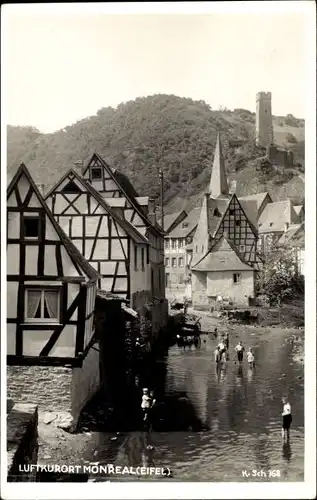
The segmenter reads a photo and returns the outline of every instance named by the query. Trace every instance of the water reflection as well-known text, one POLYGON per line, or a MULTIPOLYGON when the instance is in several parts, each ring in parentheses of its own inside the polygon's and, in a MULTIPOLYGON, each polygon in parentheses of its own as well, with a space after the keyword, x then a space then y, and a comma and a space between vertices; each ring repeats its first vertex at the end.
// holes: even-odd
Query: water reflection
POLYGON ((291 449, 290 442, 283 444, 283 457, 286 462, 290 462, 292 454, 291 449))

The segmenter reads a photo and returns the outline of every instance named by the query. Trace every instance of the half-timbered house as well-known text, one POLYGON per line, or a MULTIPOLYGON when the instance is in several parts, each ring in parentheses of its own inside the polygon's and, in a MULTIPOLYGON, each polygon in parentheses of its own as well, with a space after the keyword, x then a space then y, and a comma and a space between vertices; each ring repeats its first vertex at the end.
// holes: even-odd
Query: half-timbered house
POLYGON ((97 155, 93 156, 82 177, 72 169, 46 194, 46 200, 56 219, 83 255, 100 274, 100 288, 128 299, 132 307, 139 308, 145 303, 151 303, 154 314, 158 310, 156 325, 153 329, 155 334, 167 322, 161 313, 162 303, 165 304, 165 293, 163 251, 163 234, 155 222, 155 206, 148 197, 132 198, 136 193, 125 176, 113 170, 97 155), (125 184, 123 188, 119 182, 125 184), (99 169, 97 174, 94 169, 99 169), (129 192, 128 196, 124 188, 129 192))
POLYGON ((152 306, 153 322, 153 331, 156 332, 167 324, 167 304, 165 298, 165 279, 164 256, 164 233, 156 221, 156 210, 154 200, 146 197, 139 197, 129 180, 124 174, 116 169, 112 169, 96 152, 83 170, 83 177, 98 191, 108 204, 128 222, 134 226, 149 242, 149 258, 151 282, 151 289, 150 293, 136 293, 132 294, 131 306, 136 308, 140 306, 142 302, 151 302, 152 306))
POLYGON ((36 365, 62 365, 81 366, 94 340, 94 323, 93 319, 98 276, 97 270, 93 269, 58 225, 24 164, 22 164, 9 184, 7 192, 7 364, 36 365))
POLYGON ((101 277, 99 281, 99 288, 118 295, 125 299, 131 300, 133 293, 145 290, 150 291, 151 285, 149 258, 149 241, 135 227, 119 215, 94 188, 74 171, 70 169, 46 196, 46 201, 56 220, 76 246, 81 253, 98 272, 101 277))

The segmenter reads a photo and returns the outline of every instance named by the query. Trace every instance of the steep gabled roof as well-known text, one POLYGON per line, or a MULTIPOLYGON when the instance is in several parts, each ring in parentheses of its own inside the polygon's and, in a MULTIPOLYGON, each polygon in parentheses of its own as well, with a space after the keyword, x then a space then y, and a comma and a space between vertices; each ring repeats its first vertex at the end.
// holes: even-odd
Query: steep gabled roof
POLYGON ((124 190, 127 195, 132 198, 140 197, 139 196, 139 195, 132 185, 130 181, 127 176, 118 170, 116 169, 112 169, 113 174, 124 190))
POLYGON ((242 199, 238 198, 240 205, 245 213, 250 222, 252 223, 255 228, 257 228, 258 222, 257 217, 258 211, 257 204, 256 200, 252 200, 252 199, 248 200, 242 199))
MULTIPOLYGON (((165 233, 168 233, 170 229, 176 222, 179 217, 180 217, 183 213, 184 217, 175 227, 175 228, 179 226, 178 225, 182 223, 183 221, 187 216, 186 210, 182 210, 172 214, 168 214, 164 215, 164 229, 165 233)), ((161 219, 159 219, 158 222, 161 226, 161 219)))
POLYGON ((280 247, 283 246, 288 246, 292 247, 293 246, 304 247, 305 245, 305 223, 300 223, 302 224, 298 224, 290 226, 288 230, 284 233, 278 241, 276 245, 280 247))
MULTIPOLYGON (((254 202, 256 205, 256 219, 257 221, 262 212, 265 207, 264 206, 264 202, 267 198, 267 203, 272 203, 273 200, 268 192, 260 192, 262 193, 258 193, 245 196, 239 196, 239 201, 242 202, 247 203, 254 202)), ((257 226, 257 222, 255 225, 257 226)), ((255 220, 254 217, 253 220, 255 220)))
POLYGON ((246 263, 233 244, 233 243, 224 236, 214 244, 212 248, 192 267, 192 271, 203 271, 207 272, 218 271, 241 271, 246 270, 251 271, 254 269, 246 263))
POLYGON ((36 184, 30 174, 26 166, 22 163, 10 183, 7 189, 7 200, 9 199, 15 187, 23 175, 25 176, 30 184, 47 216, 61 240, 72 261, 74 260, 91 281, 96 281, 102 277, 99 274, 87 261, 68 237, 56 221, 39 190, 36 184))
POLYGON ((259 218, 258 225, 259 229, 259 233, 281 232, 284 231, 285 223, 291 224, 295 224, 299 222, 298 217, 292 205, 291 200, 286 200, 270 203, 265 207, 262 213, 259 218))
MULTIPOLYGON (((226 209, 225 207, 225 203, 222 203, 221 210, 222 210, 221 214, 222 216, 218 221, 217 226, 215 223, 211 225, 210 223, 210 227, 211 229, 210 231, 210 235, 215 237, 217 233, 220 226, 226 215, 232 201, 235 198, 241 210, 244 214, 249 223, 250 226, 255 236, 257 237, 258 235, 257 229, 248 215, 248 214, 238 198, 235 193, 233 193, 230 198, 229 200, 221 200, 222 202, 226 202, 226 209)), ((218 205, 218 200, 214 200, 217 201, 217 207, 218 205)))
POLYGON ((125 230, 128 235, 137 243, 149 244, 148 239, 143 236, 132 224, 121 217, 107 204, 106 200, 102 197, 98 191, 94 189, 92 185, 86 181, 74 170, 70 169, 59 181, 50 191, 45 197, 46 200, 71 173, 77 181, 82 185, 84 189, 88 191, 91 195, 100 205, 118 224, 121 228, 125 230))
POLYGON ((167 235, 170 237, 173 238, 183 238, 188 236, 196 227, 199 219, 200 213, 200 207, 197 207, 190 211, 185 219, 167 235))
POLYGON ((209 192, 211 196, 216 198, 220 196, 229 195, 229 191, 227 181, 224 158, 222 152, 222 150, 219 131, 218 130, 215 150, 212 170, 209 188, 209 192))
POLYGON ((130 196, 125 190, 124 186, 121 185, 120 178, 123 178, 119 175, 115 175, 112 169, 98 153, 94 153, 87 166, 84 170, 83 174, 85 174, 88 168, 91 161, 96 160, 100 162, 103 167, 107 170, 112 179, 138 214, 143 221, 146 226, 154 229, 161 237, 164 233, 160 227, 156 224, 152 224, 145 214, 142 208, 136 200, 134 196, 130 196))

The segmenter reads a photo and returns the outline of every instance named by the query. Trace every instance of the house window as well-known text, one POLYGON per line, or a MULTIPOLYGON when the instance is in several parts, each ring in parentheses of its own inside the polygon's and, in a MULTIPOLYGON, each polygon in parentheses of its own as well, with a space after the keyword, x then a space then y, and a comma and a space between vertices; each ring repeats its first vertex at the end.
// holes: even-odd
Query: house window
POLYGON ((196 245, 195 250, 197 253, 198 251, 198 245, 196 245))
POLYGON ((138 249, 136 245, 134 248, 134 269, 137 270, 138 259, 137 256, 137 251, 138 249))
POLYGON ((245 251, 245 245, 240 245, 239 247, 239 251, 242 253, 246 252, 245 251))
POLYGON ((184 244, 183 238, 179 238, 178 242, 179 248, 182 248, 184 244))
POLYGON ((40 234, 40 217, 38 216, 24 216, 23 219, 24 234, 25 238, 39 238, 40 234))
POLYGON ((165 258, 165 266, 168 267, 169 265, 169 258, 165 258))
POLYGON ((231 216, 235 214, 235 210, 233 209, 229 209, 229 215, 231 215, 231 216))
POLYGON ((25 322, 48 323, 58 323, 60 320, 60 294, 59 290, 55 289, 26 288, 25 293, 25 322))
POLYGON ((150 260, 150 249, 148 245, 146 251, 146 256, 147 264, 149 264, 150 260))
POLYGON ((63 193, 77 194, 81 193, 81 191, 80 189, 74 181, 69 181, 62 190, 63 193))
POLYGON ((92 168, 91 169, 91 176, 92 180, 100 179, 102 178, 102 174, 101 169, 100 167, 94 167, 92 168))
POLYGON ((202 245, 202 254, 204 251, 204 245, 202 245))
POLYGON ((165 249, 169 249, 170 245, 170 243, 169 239, 165 239, 165 249))
POLYGON ((241 226, 241 221, 240 220, 236 220, 235 222, 236 226, 241 226))
POLYGON ((184 276, 185 275, 181 274, 179 276, 179 284, 183 284, 184 282, 184 276))
POLYGON ((214 216, 219 217, 221 215, 217 207, 216 209, 215 207, 214 212, 214 216))
POLYGON ((145 267, 145 259, 144 248, 141 248, 141 265, 143 271, 145 267))
POLYGON ((177 263, 176 258, 172 258, 172 267, 175 267, 173 268, 177 267, 177 263))
POLYGON ((234 284, 236 284, 240 283, 240 273, 234 273, 233 276, 233 280, 234 284))
POLYGON ((175 239, 173 239, 171 240, 172 244, 172 249, 176 249, 177 244, 177 240, 175 239))
POLYGON ((179 260, 179 267, 184 267, 184 261, 183 257, 180 257, 179 260))

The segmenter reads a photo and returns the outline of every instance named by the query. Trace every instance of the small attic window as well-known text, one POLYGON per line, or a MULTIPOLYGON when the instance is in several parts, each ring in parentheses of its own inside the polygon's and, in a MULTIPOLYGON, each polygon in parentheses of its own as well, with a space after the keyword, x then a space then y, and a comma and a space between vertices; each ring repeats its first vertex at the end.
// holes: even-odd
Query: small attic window
POLYGON ((39 216, 24 216, 23 218, 23 222, 24 234, 25 238, 35 238, 35 239, 39 238, 40 234, 40 220, 39 216))
POLYGON ((271 228, 273 226, 273 222, 270 222, 269 226, 270 225, 271 228))
POLYGON ((214 216, 219 217, 221 215, 217 207, 216 209, 215 207, 214 212, 214 216))
POLYGON ((101 167, 92 167, 91 170, 91 176, 92 180, 101 179, 102 177, 101 167))
POLYGON ((188 227, 188 222, 183 222, 182 224, 182 228, 184 228, 188 227))
POLYGON ((80 188, 79 188, 75 182, 71 181, 69 182, 68 182, 62 190, 63 193, 71 193, 76 194, 81 192, 80 188))
POLYGON ((235 214, 235 210, 233 209, 229 209, 229 215, 231 215, 231 216, 235 214))

